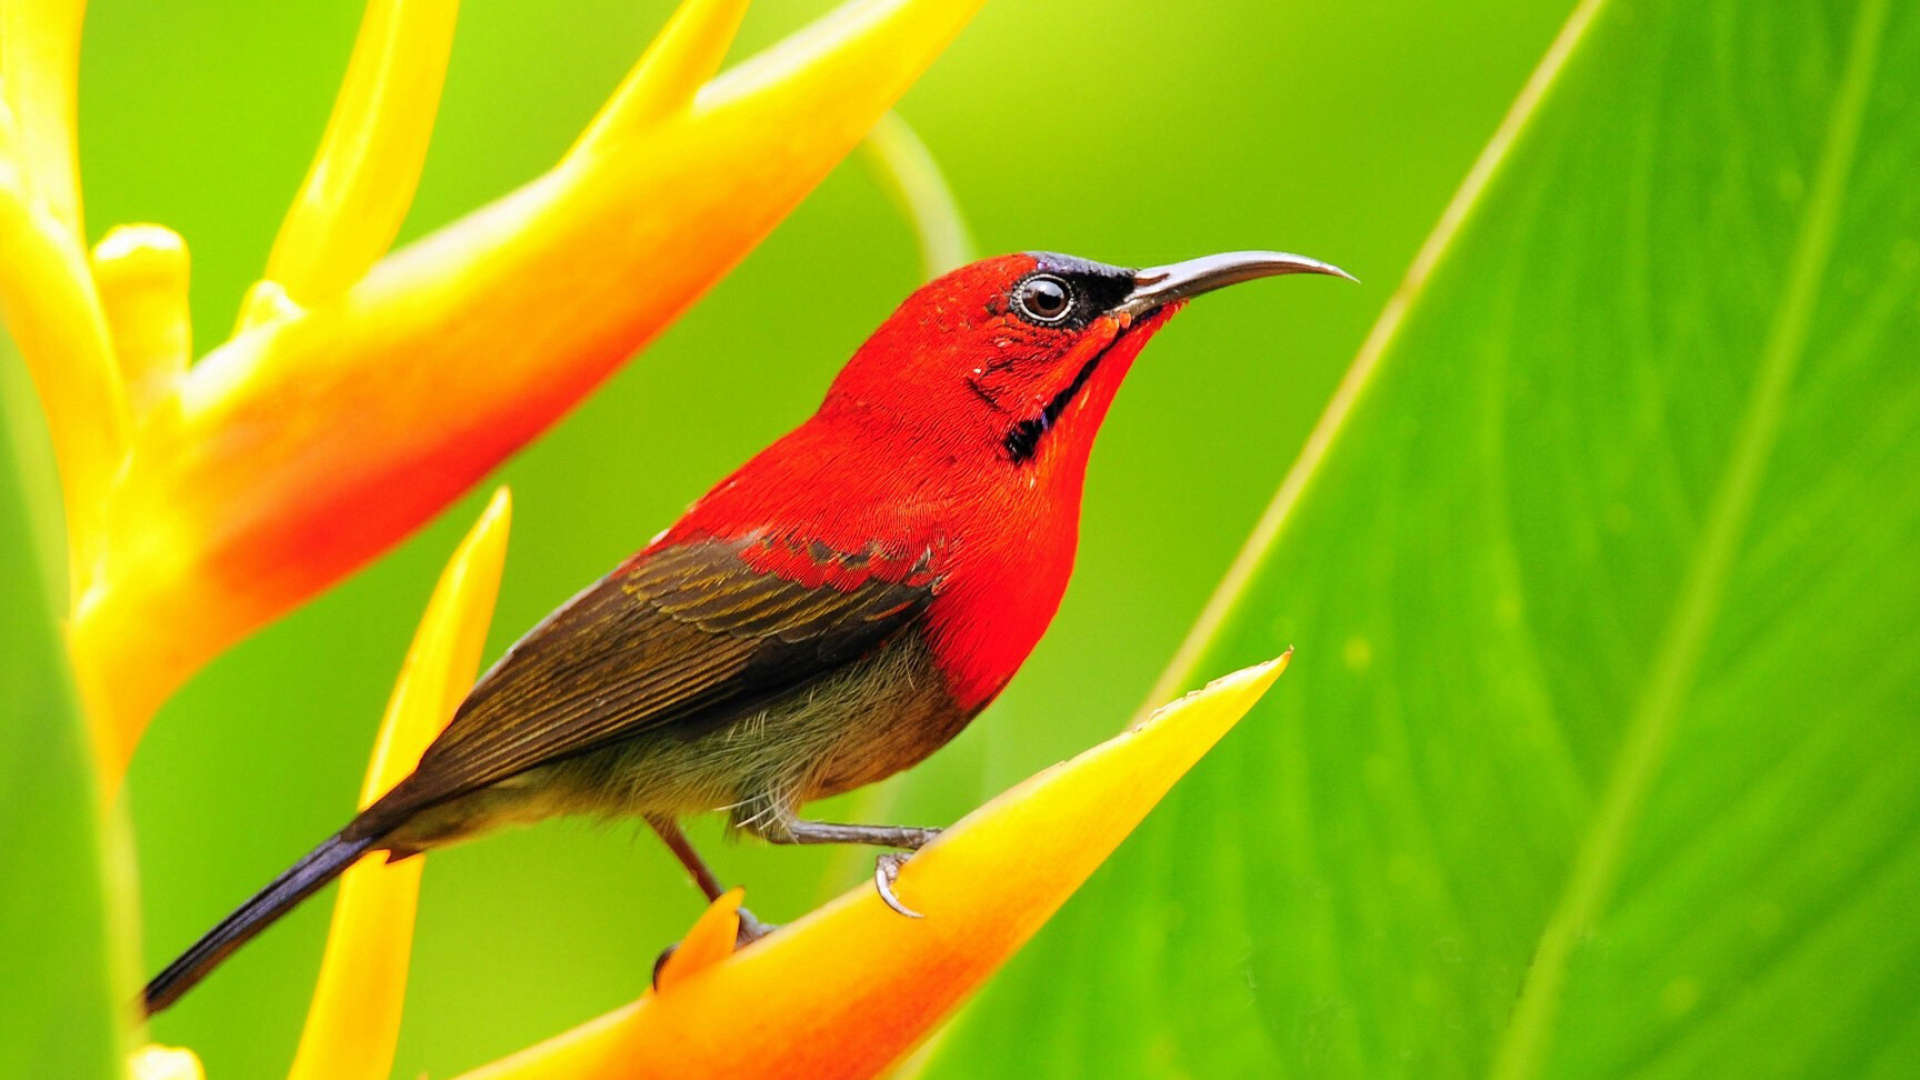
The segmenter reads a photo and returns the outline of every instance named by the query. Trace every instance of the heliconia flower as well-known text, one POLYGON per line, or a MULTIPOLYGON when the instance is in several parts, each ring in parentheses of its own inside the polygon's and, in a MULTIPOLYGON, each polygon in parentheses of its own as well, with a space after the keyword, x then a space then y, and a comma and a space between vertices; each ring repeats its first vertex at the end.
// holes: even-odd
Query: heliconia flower
POLYGON ((322 145, 231 338, 189 365, 185 244, 157 225, 114 230, 87 252, 72 139, 81 6, 76 0, 9 0, 0 13, 0 295, 49 417, 66 498, 73 591, 71 634, 75 666, 110 791, 156 705, 208 658, 394 544, 562 415, 723 275, 849 151, 968 21, 983 0, 852 0, 788 39, 716 76, 748 0, 686 0, 604 108, 556 167, 521 189, 382 259, 413 195, 446 65, 455 4, 372 0, 322 145))
POLYGON ((737 953, 731 952, 741 895, 737 890, 717 899, 660 971, 659 989, 581 1027, 467 1075, 464 1080, 634 1080, 703 1077, 855 1080, 880 1075, 919 1045, 964 998, 1012 955, 1119 844, 1180 776, 1253 706, 1285 668, 1287 656, 1224 677, 1159 711, 1136 727, 1011 789, 954 826, 904 865, 895 887, 901 899, 925 918, 908 920, 889 908, 868 883, 737 953))

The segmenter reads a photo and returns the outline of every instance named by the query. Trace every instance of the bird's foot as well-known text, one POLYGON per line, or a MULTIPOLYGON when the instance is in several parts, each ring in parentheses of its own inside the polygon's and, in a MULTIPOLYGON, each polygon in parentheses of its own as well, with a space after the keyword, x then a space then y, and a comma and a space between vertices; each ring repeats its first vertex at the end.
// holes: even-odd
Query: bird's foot
POLYGON ((919 919, 925 916, 905 905, 893 890, 901 868, 911 857, 911 852, 884 852, 877 857, 874 881, 877 893, 886 905, 899 914, 908 918, 919 919))
POLYGON ((736 937, 736 951, 766 936, 779 928, 779 924, 768 923, 759 919, 748 909, 742 907, 738 909, 739 922, 736 937))
MULTIPOLYGON (((738 920, 735 947, 736 952, 779 929, 779 925, 760 920, 748 909, 742 907, 737 910, 738 920)), ((678 941, 663 949, 654 962, 650 982, 657 993, 660 989, 659 980, 667 960, 679 949, 678 941)))

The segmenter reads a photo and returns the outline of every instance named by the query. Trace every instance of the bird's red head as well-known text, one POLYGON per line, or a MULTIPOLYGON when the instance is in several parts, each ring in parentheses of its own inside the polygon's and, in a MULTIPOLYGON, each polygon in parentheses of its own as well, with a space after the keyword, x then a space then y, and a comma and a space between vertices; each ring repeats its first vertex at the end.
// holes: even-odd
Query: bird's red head
POLYGON ((987 259, 951 272, 917 291, 874 333, 837 378, 821 410, 822 419, 849 419, 867 413, 875 424, 904 428, 916 442, 937 447, 941 456, 972 464, 996 460, 1006 467, 1049 474, 1083 468, 1093 438, 1125 374, 1148 339, 1193 295, 1256 277, 1295 272, 1341 273, 1314 260, 1266 251, 1222 255, 1139 271, 1051 253, 1025 253, 987 259))
POLYGON ((1238 252, 1137 271, 1057 254, 1027 253, 986 259, 949 273, 913 293, 866 342, 837 377, 817 414, 710 492, 660 543, 706 535, 753 539, 747 558, 762 569, 818 586, 851 589, 870 576, 930 583, 937 593, 927 633, 957 701, 975 709, 991 698, 1024 660, 1056 610, 1072 566, 1083 482, 1093 439, 1131 363, 1154 332, 1194 295, 1253 278, 1292 273, 1346 274, 1322 262, 1273 252, 1238 252))

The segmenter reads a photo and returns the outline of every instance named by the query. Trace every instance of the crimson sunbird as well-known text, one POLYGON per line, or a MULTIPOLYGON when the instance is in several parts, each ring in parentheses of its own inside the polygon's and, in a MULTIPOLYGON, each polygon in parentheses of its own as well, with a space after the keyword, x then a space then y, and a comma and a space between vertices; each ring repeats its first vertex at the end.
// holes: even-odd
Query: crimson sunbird
MULTIPOLYGON (((1062 598, 1075 556, 1084 478, 1094 438, 1123 379, 1145 343, 1191 296, 1257 278, 1298 272, 1350 276, 1320 261, 1274 252, 1233 252, 1138 271, 1051 253, 990 258, 953 271, 914 292, 849 360, 814 415, 721 482, 648 546, 535 626, 479 680, 411 774, 222 921, 146 985, 146 1011, 165 1009, 240 946, 371 850, 398 861, 501 825, 565 814, 639 815, 655 829, 711 899, 723 889, 679 831, 680 816, 720 810, 736 828, 777 844, 855 843, 881 847, 875 885, 893 908, 913 917, 891 888, 905 855, 934 838, 938 829, 815 822, 798 816, 804 803, 873 783, 916 764, 958 734, 1006 685, 1044 633, 1062 598)), ((746 937, 766 929, 746 920, 746 937)))

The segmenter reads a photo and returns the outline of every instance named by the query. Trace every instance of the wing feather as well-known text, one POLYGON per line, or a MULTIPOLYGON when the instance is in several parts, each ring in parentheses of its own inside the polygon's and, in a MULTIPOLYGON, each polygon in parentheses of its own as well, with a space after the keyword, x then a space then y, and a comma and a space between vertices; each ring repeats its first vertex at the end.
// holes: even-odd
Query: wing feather
POLYGON ((389 827, 422 807, 488 786, 525 770, 646 732, 678 729, 690 734, 743 713, 867 654, 921 616, 938 587, 935 581, 894 582, 871 576, 852 587, 810 586, 747 563, 744 543, 709 540, 663 548, 609 576, 568 603, 517 643, 477 684, 412 774, 370 810, 368 827, 389 827))

